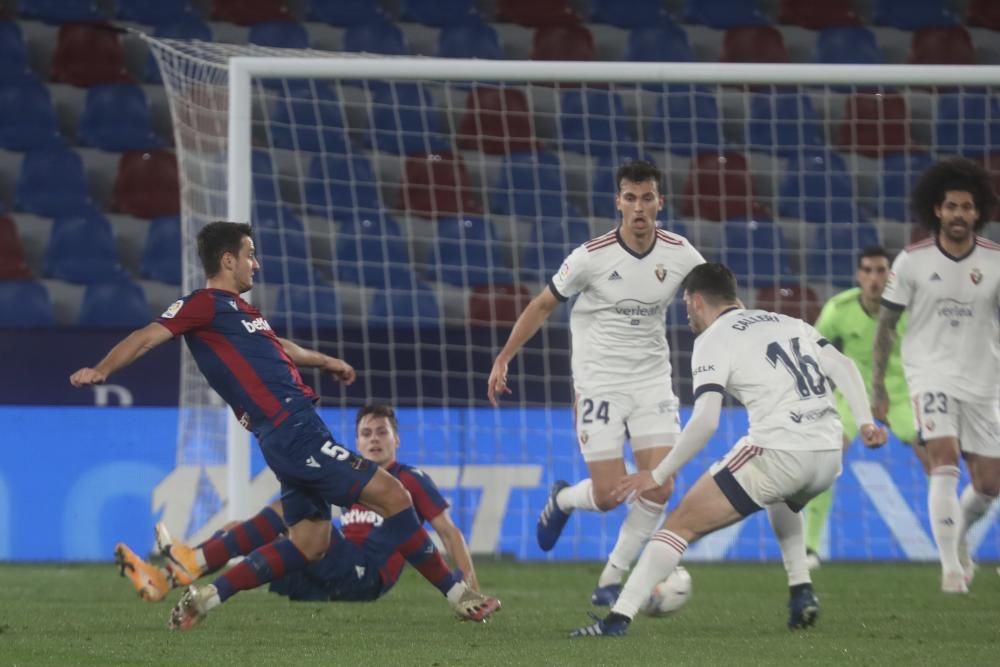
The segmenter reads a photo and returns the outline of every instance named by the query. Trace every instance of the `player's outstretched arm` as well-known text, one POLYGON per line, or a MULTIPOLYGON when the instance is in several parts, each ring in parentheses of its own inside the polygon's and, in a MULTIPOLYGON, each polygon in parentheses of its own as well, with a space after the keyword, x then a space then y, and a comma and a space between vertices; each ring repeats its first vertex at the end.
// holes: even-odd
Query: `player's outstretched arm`
POLYGON ((872 390, 871 409, 875 418, 886 423, 889 406, 889 398, 885 383, 885 375, 890 355, 894 347, 896 339, 896 328, 903 311, 882 306, 879 312, 878 324, 873 345, 872 368, 872 390))
POLYGON ((356 372, 350 364, 340 359, 315 351, 306 349, 287 339, 279 337, 279 341, 286 353, 299 368, 319 368, 329 373, 337 379, 348 385, 352 384, 356 378, 356 372))
POLYGON ((831 343, 820 346, 819 359, 823 371, 831 378, 846 400, 853 414, 862 436, 862 440, 867 447, 875 448, 885 444, 887 437, 885 429, 875 425, 875 419, 869 407, 864 381, 854 361, 839 351, 831 343))
POLYGON ((153 322, 133 332, 113 347, 109 352, 96 366, 82 368, 73 373, 69 379, 73 387, 79 387, 103 383, 113 373, 129 365, 148 351, 171 339, 173 335, 167 328, 157 322, 153 322))
POLYGON ((560 302, 552 292, 550 287, 546 287, 532 300, 518 318, 505 345, 495 359, 488 381, 488 398, 492 405, 497 406, 501 395, 511 393, 507 385, 508 364, 528 340, 532 338, 560 302))
POLYGON ((440 537, 447 553, 458 569, 462 571, 466 582, 474 591, 479 591, 479 586, 470 552, 462 532, 454 523, 448 511, 444 510, 430 521, 431 525, 440 537))

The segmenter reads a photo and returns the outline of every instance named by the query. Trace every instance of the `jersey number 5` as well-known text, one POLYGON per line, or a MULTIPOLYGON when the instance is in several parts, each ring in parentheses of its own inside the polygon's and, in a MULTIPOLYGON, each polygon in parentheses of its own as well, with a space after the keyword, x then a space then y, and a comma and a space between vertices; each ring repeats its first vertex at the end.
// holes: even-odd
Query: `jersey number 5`
POLYGON ((340 461, 344 461, 350 457, 350 451, 339 445, 335 445, 332 441, 327 441, 321 448, 321 452, 326 455, 331 457, 335 460, 340 461))
POLYGON ((772 342, 768 345, 766 355, 768 360, 772 367, 776 368, 779 361, 796 382, 797 390, 801 398, 807 398, 811 396, 821 396, 826 394, 826 378, 815 359, 811 356, 802 352, 799 337, 793 337, 788 341, 793 355, 789 355, 785 348, 777 341, 772 342))

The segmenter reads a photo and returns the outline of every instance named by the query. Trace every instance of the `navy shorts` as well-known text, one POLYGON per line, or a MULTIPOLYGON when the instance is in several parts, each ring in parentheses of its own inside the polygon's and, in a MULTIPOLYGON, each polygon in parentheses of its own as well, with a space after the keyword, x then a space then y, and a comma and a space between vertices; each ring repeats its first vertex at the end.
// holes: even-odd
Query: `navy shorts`
POLYGON ((264 459, 281 484, 281 499, 285 523, 290 526, 304 519, 331 519, 331 505, 350 506, 358 500, 362 490, 376 473, 378 467, 352 451, 337 443, 315 409, 310 408, 291 415, 278 427, 259 440, 264 459))

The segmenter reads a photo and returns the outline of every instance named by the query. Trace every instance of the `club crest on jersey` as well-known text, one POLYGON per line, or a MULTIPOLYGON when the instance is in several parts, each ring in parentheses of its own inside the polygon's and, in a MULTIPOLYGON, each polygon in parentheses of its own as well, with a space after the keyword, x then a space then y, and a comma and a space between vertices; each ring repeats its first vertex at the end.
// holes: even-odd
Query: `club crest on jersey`
POLYGON ((161 317, 165 319, 170 319, 174 318, 184 304, 184 300, 177 300, 167 308, 167 310, 162 313, 161 317))
POLYGON ((589 438, 588 432, 584 431, 580 431, 579 434, 579 439, 581 444, 584 445, 586 444, 589 438))
POLYGON ((981 281, 983 276, 982 272, 977 268, 973 268, 970 273, 970 278, 974 285, 978 285, 981 281))
POLYGON ((658 264, 654 272, 657 279, 662 283, 665 279, 667 275, 667 271, 662 264, 658 264))

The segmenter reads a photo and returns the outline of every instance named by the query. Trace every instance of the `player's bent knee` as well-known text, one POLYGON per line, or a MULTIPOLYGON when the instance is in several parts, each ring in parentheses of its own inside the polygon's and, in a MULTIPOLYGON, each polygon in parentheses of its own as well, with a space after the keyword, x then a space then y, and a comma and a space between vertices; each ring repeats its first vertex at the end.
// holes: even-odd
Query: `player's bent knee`
POLYGON ((616 500, 610 492, 599 494, 595 490, 594 495, 594 502, 598 511, 603 512, 608 512, 618 507, 621 503, 616 500))
POLYGON ((657 504, 664 505, 668 502, 673 493, 674 485, 673 476, 658 488, 643 492, 642 497, 657 504))

